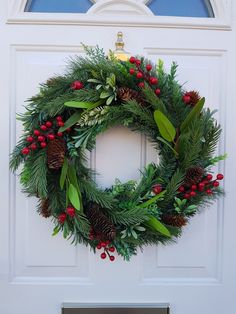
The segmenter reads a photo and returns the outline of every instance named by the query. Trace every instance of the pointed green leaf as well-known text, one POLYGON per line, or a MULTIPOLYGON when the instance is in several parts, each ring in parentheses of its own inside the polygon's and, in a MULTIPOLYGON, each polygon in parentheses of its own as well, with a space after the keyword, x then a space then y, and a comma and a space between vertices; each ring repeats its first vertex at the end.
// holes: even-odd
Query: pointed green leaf
POLYGON ((157 125, 160 133, 163 138, 169 142, 173 142, 176 134, 176 132, 175 128, 166 116, 159 110, 155 110, 154 114, 154 118, 157 125))
POLYGON ((61 228, 61 226, 56 226, 53 230, 52 236, 56 236, 59 232, 61 228))
POLYGON ((81 115, 81 112, 78 111, 76 112, 65 122, 64 126, 59 128, 59 132, 63 132, 67 129, 71 127, 78 122, 79 119, 81 115))
POLYGON ((61 190, 63 189, 67 174, 68 168, 68 161, 66 157, 64 160, 64 161, 61 172, 60 179, 60 186, 61 190))
POLYGON ((151 229, 160 233, 163 235, 168 236, 166 237, 171 237, 171 235, 168 229, 158 220, 155 217, 151 216, 150 215, 150 219, 148 221, 144 223, 146 226, 151 228, 151 229))
POLYGON ((80 203, 79 194, 76 188, 73 184, 70 183, 68 191, 68 196, 71 203, 77 210, 80 210, 80 203))
POLYGON ((203 96, 198 102, 190 112, 187 116, 183 122, 180 127, 181 132, 184 132, 189 126, 194 119, 198 117, 202 110, 205 103, 205 99, 203 96))
POLYGON ((152 203, 156 202, 156 201, 164 196, 166 192, 166 190, 163 191, 157 195, 147 201, 143 203, 138 206, 140 208, 145 208, 152 204, 152 203))
POLYGON ((86 102, 74 101, 67 101, 69 102, 65 102, 64 106, 65 104, 65 106, 74 108, 87 109, 91 107, 94 103, 90 102, 86 102))
POLYGON ((114 99, 114 95, 112 95, 107 99, 106 104, 106 105, 110 105, 114 99))

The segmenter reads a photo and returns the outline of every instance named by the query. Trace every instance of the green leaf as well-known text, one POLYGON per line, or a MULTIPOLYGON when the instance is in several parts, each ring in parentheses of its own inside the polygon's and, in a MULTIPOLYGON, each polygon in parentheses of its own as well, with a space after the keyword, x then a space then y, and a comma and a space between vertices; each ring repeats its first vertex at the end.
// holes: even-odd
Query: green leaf
POLYGON ((79 111, 75 112, 65 123, 64 126, 59 128, 59 132, 64 132, 64 131, 72 126, 77 123, 81 115, 81 112, 77 112, 79 111))
POLYGON ((97 79, 88 79, 87 82, 96 83, 101 83, 101 81, 97 79))
POLYGON ((158 136, 157 139, 158 140, 160 141, 166 145, 173 151, 176 156, 177 158, 178 156, 178 152, 172 147, 170 143, 169 143, 165 140, 162 138, 158 136))
POLYGON ((175 128, 166 116, 159 110, 155 110, 154 114, 154 118, 157 125, 160 133, 163 138, 169 142, 173 142, 176 134, 176 132, 175 128))
POLYGON ((146 225, 146 226, 151 228, 151 229, 160 233, 163 235, 168 236, 166 237, 171 237, 171 235, 168 229, 158 220, 155 217, 151 216, 150 215, 150 219, 146 222, 143 223, 146 225))
POLYGON ((80 204, 80 210, 83 211, 82 196, 78 182, 76 170, 74 166, 70 166, 68 170, 68 175, 70 183, 72 183, 76 188, 79 196, 80 204))
POLYGON ((114 95, 112 95, 107 99, 106 104, 106 105, 110 105, 114 99, 114 95))
POLYGON ((166 192, 166 190, 163 191, 157 195, 147 201, 143 203, 138 206, 140 208, 145 208, 152 204, 152 203, 156 202, 156 201, 164 196, 166 192))
POLYGON ((68 107, 77 108, 84 109, 88 109, 93 105, 95 104, 91 102, 86 102, 72 101, 68 101, 70 102, 65 102, 64 105, 68 107))
POLYGON ((68 197, 72 205, 78 210, 80 210, 80 203, 79 194, 76 188, 73 184, 70 183, 68 191, 68 197))
POLYGON ((53 230, 52 236, 56 236, 59 232, 61 230, 61 226, 56 226, 53 230))
POLYGON ((203 96, 198 102, 190 112, 187 116, 183 122, 180 127, 180 131, 183 132, 187 129, 193 120, 198 117, 202 110, 205 103, 205 99, 203 96))
POLYGON ((108 91, 109 92, 104 91, 100 94, 100 98, 103 99, 110 97, 112 94, 112 93, 108 91))
POLYGON ((60 186, 61 190, 63 189, 65 182, 67 174, 68 168, 68 159, 66 158, 65 157, 61 172, 60 179, 60 186))

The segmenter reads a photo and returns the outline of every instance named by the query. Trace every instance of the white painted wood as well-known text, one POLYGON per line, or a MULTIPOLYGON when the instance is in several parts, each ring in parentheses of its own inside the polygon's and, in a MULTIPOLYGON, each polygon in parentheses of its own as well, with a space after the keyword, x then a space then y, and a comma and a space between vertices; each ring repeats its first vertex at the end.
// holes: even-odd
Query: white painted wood
MULTIPOLYGON (((1 251, 0 258, 0 314, 23 314, 60 313, 62 302, 95 304, 100 303, 115 304, 145 304, 170 303, 172 314, 210 314, 233 313, 236 276, 235 269, 236 257, 233 231, 236 218, 234 202, 234 187, 236 150, 234 143, 235 131, 236 101, 234 81, 236 61, 234 56, 236 52, 234 23, 236 15, 236 10, 231 1, 213 1, 217 19, 156 18, 150 15, 133 16, 95 14, 75 15, 43 15, 23 13, 24 1, 0 1, 0 45, 1 50, 0 67, 1 96, 0 135, 1 158, 0 167, 1 178, 0 185, 1 213, 0 244, 1 251), (225 185, 227 197, 214 205, 195 218, 177 243, 168 247, 148 248, 127 263, 118 258, 115 263, 102 261, 84 246, 72 247, 60 237, 51 238, 51 223, 38 216, 34 211, 35 203, 34 199, 27 200, 21 192, 17 178, 8 172, 9 153, 21 133, 21 125, 15 121, 15 112, 23 112, 24 100, 37 92, 38 84, 46 79, 50 74, 63 73, 68 56, 83 53, 81 42, 90 45, 100 44, 107 51, 112 47, 119 30, 123 31, 126 44, 126 50, 134 54, 143 54, 155 61, 159 58, 164 59, 167 69, 173 59, 179 63, 179 80, 183 83, 187 80, 186 87, 198 89, 207 99, 207 105, 219 110, 217 117, 222 124, 224 132, 219 148, 220 152, 228 151, 230 158, 215 171, 225 171, 226 175, 225 185)), ((147 163, 156 160, 156 155, 150 144, 137 134, 131 133, 123 128, 118 128, 109 131, 99 137, 96 151, 92 154, 91 165, 101 172, 99 183, 104 186, 110 185, 117 176, 124 180, 138 177, 138 169, 147 163)), ((142 8, 144 4, 136 0, 136 5, 142 8)))

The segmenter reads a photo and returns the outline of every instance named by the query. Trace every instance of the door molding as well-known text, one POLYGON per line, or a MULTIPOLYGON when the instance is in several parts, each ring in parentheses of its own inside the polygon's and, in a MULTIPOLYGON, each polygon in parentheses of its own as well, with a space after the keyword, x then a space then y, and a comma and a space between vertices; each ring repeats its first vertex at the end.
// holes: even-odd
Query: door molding
POLYGON ((216 18, 203 18, 181 17, 155 16, 146 5, 149 0, 127 0, 114 2, 113 0, 94 0, 95 4, 89 9, 87 13, 39 13, 23 12, 28 0, 9 0, 8 7, 8 14, 6 22, 8 24, 28 24, 32 25, 36 24, 53 25, 83 25, 100 26, 104 25, 115 26, 120 26, 169 28, 213 29, 220 30, 231 30, 231 22, 232 0, 211 0, 211 4, 216 18))

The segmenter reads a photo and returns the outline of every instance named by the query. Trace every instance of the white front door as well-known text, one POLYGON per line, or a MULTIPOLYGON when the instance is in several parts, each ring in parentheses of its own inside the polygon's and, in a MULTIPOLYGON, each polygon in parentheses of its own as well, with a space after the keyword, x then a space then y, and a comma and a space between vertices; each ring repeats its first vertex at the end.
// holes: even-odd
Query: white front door
MULTIPOLYGON (((234 144, 236 131, 235 120, 236 114, 235 77, 236 32, 233 28, 236 17, 236 7, 231 5, 231 1, 212 1, 216 19, 202 19, 163 17, 152 16, 143 1, 97 1, 88 14, 43 14, 22 12, 26 1, 14 0, 0 0, 0 70, 1 94, 0 135, 0 172, 1 176, 0 187, 1 220, 0 235, 0 314, 59 314, 62 302, 101 303, 129 303, 138 304, 167 302, 171 304, 171 314, 218 314, 235 312, 236 273, 235 269, 236 257, 234 234, 236 215, 234 202, 236 150, 234 144), (228 152, 230 158, 220 168, 226 175, 225 188, 227 193, 225 199, 220 201, 192 220, 192 224, 185 229, 183 237, 175 244, 167 247, 147 248, 128 263, 119 258, 113 263, 103 261, 83 246, 73 247, 61 237, 51 237, 52 225, 49 220, 44 220, 35 212, 35 199, 26 199, 22 193, 16 177, 9 173, 8 166, 10 152, 21 132, 21 124, 15 121, 15 113, 24 111, 24 101, 37 92, 39 83, 45 81, 51 74, 63 72, 68 56, 83 53, 81 42, 90 45, 99 45, 107 51, 112 48, 117 34, 120 29, 123 33, 127 51, 133 54, 142 54, 155 61, 159 58, 164 59, 167 69, 173 59, 179 64, 179 81, 186 82, 186 88, 198 89, 207 99, 207 105, 218 110, 218 118, 222 125, 224 131, 219 148, 221 152, 228 152)), ((97 140, 96 157, 92 159, 92 164, 101 174, 100 182, 104 185, 111 184, 115 177, 126 179, 136 178, 141 167, 154 158, 152 149, 138 135, 122 129, 115 129, 107 132, 97 140), (132 151, 127 155, 126 146, 132 147, 132 151), (117 145, 109 145, 115 140, 117 145)))

